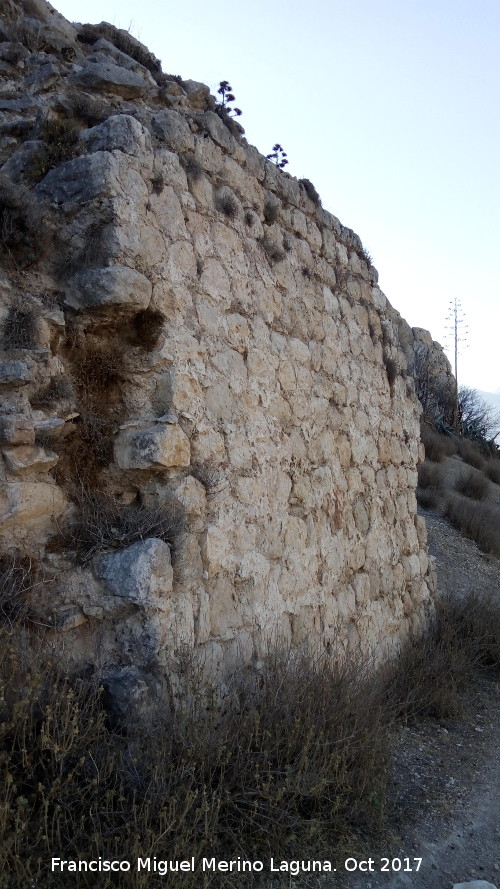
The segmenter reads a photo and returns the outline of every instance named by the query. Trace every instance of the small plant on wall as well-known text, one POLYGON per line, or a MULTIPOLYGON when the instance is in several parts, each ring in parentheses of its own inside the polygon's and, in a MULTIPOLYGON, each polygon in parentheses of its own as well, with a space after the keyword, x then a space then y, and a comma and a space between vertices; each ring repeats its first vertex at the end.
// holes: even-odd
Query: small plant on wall
POLYGON ((232 92, 232 88, 228 81, 222 80, 219 85, 218 93, 221 97, 221 100, 218 105, 218 108, 223 109, 227 115, 236 117, 241 116, 242 112, 240 108, 232 107, 232 103, 235 101, 235 97, 232 92))
POLYGON ((266 156, 268 159, 273 161, 276 165, 278 167, 282 169, 288 164, 287 154, 279 143, 276 143, 273 147, 272 152, 266 156))

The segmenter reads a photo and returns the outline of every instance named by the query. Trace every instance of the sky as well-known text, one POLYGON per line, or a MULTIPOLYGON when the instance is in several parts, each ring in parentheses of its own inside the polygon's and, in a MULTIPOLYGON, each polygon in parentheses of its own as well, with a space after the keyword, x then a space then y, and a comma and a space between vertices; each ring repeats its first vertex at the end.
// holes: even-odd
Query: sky
POLYGON ((466 337, 458 361, 458 382, 488 392, 500 392, 500 4, 499 0, 340 0, 289 0, 285 2, 192 0, 187 4, 154 0, 53 0, 53 4, 69 21, 98 22, 104 20, 127 29, 161 59, 164 72, 207 83, 214 94, 221 79, 230 81, 248 141, 266 155, 277 141, 287 150, 290 174, 311 179, 321 196, 323 206, 359 235, 379 272, 379 284, 391 303, 411 325, 428 329, 453 357, 452 336, 447 329, 450 300, 459 299, 463 312, 462 336, 466 337))

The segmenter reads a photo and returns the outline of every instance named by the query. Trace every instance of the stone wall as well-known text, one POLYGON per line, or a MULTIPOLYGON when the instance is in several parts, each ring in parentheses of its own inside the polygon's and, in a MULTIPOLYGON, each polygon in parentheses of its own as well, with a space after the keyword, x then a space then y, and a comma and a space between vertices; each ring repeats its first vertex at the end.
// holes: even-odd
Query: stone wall
MULTIPOLYGON (((40 593, 33 607, 44 610, 50 631, 78 661, 104 669, 119 698, 121 680, 139 690, 163 681, 173 659, 191 649, 209 676, 258 663, 270 639, 386 654, 425 619, 436 583, 426 548, 425 524, 415 510, 420 412, 392 311, 378 285, 376 272, 358 237, 322 208, 310 183, 292 178, 248 145, 237 122, 217 112, 207 86, 163 75, 138 61, 137 40, 127 53, 99 34, 77 41, 78 26, 50 24, 50 6, 37 0, 45 32, 44 48, 33 50, 13 38, 0 46, 11 87, 3 100, 1 194, 24 177, 26 191, 18 188, 19 213, 35 213, 44 239, 33 238, 29 216, 24 240, 3 254, 2 290, 4 342, 0 371, 4 397, 1 421, 5 504, 2 508, 3 547, 30 550, 51 574, 50 601, 40 593), (47 120, 74 121, 80 133, 69 160, 58 157, 34 184, 33 175, 47 151, 47 120), (150 525, 132 544, 113 527, 108 510, 146 515, 150 525), (108 509, 101 545, 85 544, 89 524, 103 522, 102 501, 108 509), (29 342, 14 334, 23 317, 29 342), (88 126, 98 109, 103 122, 88 126)), ((13 2, 14 37, 32 26, 13 2)))

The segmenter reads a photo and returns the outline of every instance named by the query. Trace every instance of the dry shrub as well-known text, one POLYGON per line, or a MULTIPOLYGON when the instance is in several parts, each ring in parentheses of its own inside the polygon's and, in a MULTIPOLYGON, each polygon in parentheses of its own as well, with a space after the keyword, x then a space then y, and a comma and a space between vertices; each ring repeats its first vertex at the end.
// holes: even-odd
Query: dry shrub
POLYGON ((17 304, 10 306, 4 325, 3 336, 3 346, 5 350, 32 349, 36 347, 37 343, 37 313, 35 309, 26 302, 21 299, 17 304))
POLYGON ((279 203, 275 200, 269 198, 265 200, 264 209, 264 216, 265 222, 269 225, 273 224, 278 218, 279 214, 280 207, 279 203))
POLYGON ((304 179, 299 179, 299 183, 303 186, 308 196, 317 206, 321 206, 321 199, 316 189, 311 181, 306 178, 302 178, 304 179))
POLYGON ((33 622, 39 622, 38 612, 36 608, 36 595, 54 581, 47 576, 36 559, 17 549, 13 549, 8 551, 0 552, 0 623, 11 628, 17 625, 33 622))
MULTIPOLYGON (((159 719, 157 728, 140 720, 120 734, 113 733, 101 690, 94 680, 67 676, 55 663, 22 664, 7 634, 0 639, 4 656, 0 662, 0 772, 0 837, 5 887, 33 886, 43 889, 76 885, 74 875, 58 877, 46 865, 53 855, 70 859, 134 859, 155 854, 157 861, 206 857, 266 859, 271 853, 287 859, 332 858, 339 848, 352 847, 356 833, 373 836, 383 824, 391 735, 396 720, 440 719, 461 713, 464 693, 477 666, 500 666, 500 606, 497 598, 470 598, 458 602, 438 601, 436 616, 427 632, 409 641, 391 664, 376 673, 368 666, 341 665, 307 651, 269 651, 260 672, 234 678, 223 708, 206 707, 210 694, 200 686, 200 673, 188 658, 179 657, 178 674, 183 667, 186 699, 206 704, 203 716, 195 703, 159 719)), ((193 889, 193 874, 181 872, 161 877, 146 872, 134 875, 135 889, 157 886, 193 889)), ((235 889, 234 874, 196 875, 197 887, 235 889)), ((129 889, 130 875, 99 873, 99 888, 129 889)), ((86 889, 95 885, 94 874, 81 873, 76 884, 86 889)), ((254 885, 252 874, 245 873, 240 882, 247 889, 254 885)))
MULTIPOLYGON (((388 766, 388 732, 380 717, 380 705, 366 677, 307 656, 282 655, 270 658, 260 677, 260 687, 247 694, 246 706, 222 713, 171 716, 153 736, 142 724, 142 734, 116 734, 110 729, 101 689, 92 680, 66 676, 55 664, 39 664, 26 679, 11 646, 0 669, 0 687, 7 699, 0 728, 1 768, 10 779, 0 784, 0 829, 4 850, 3 873, 8 887, 37 885, 38 889, 70 887, 76 876, 51 874, 47 862, 54 856, 83 860, 136 858, 154 854, 159 861, 195 857, 266 859, 269 853, 295 859, 298 849, 325 855, 336 841, 350 839, 353 833, 377 829, 381 822, 388 766), (354 683, 363 683, 363 696, 356 693, 354 683)), ((142 889, 152 885, 193 889, 193 874, 180 872, 160 879, 146 871, 134 875, 133 886, 142 889)), ((234 887, 234 875, 199 874, 194 880, 199 887, 234 887)), ((99 873, 100 888, 129 887, 131 874, 110 874, 99 873)), ((79 887, 95 886, 95 875, 83 873, 76 878, 79 887)), ((252 873, 242 877, 245 889, 254 885, 252 873)))
POLYGON ((125 359, 124 350, 117 344, 105 341, 97 341, 86 343, 83 348, 70 350, 70 358, 74 380, 81 403, 87 409, 99 413, 103 405, 103 398, 108 398, 107 408, 109 405, 109 399, 122 377, 125 359))
POLYGON ((397 719, 416 720, 428 717, 439 719, 459 716, 463 709, 464 693, 470 684, 475 668, 481 665, 495 663, 500 667, 500 603, 491 597, 475 597, 471 595, 461 600, 442 598, 437 601, 435 614, 428 627, 424 632, 408 640, 403 646, 394 664, 387 666, 385 682, 388 705, 397 719))
POLYGON ((36 393, 31 400, 32 406, 43 408, 50 408, 60 402, 74 402, 75 398, 75 390, 71 381, 68 377, 61 375, 57 375, 51 378, 50 382, 36 393))
POLYGON ((54 470, 54 477, 57 483, 73 497, 77 497, 79 489, 82 484, 90 489, 99 486, 101 471, 113 461, 113 437, 115 430, 114 425, 109 419, 91 411, 81 409, 79 415, 74 424, 74 432, 66 438, 56 440, 51 443, 51 447, 59 456, 59 460, 54 470))
POLYGON ((183 533, 185 524, 184 511, 181 504, 172 496, 167 496, 154 506, 147 506, 140 503, 135 503, 125 506, 113 497, 106 494, 81 487, 76 494, 77 515, 70 528, 62 532, 63 541, 67 547, 77 551, 79 561, 84 565, 104 551, 112 549, 122 549, 139 541, 151 538, 157 538, 163 540, 173 548, 183 533))
POLYGON ((6 176, 0 174, 0 254, 14 265, 23 268, 30 265, 40 258, 47 241, 47 227, 43 220, 41 210, 29 190, 22 186, 11 182, 6 176))
POLYGON ((443 488, 443 472, 442 467, 438 464, 425 460, 418 468, 418 484, 420 488, 439 490, 443 488))
POLYGON ((441 461, 455 453, 457 449, 457 440, 447 435, 439 433, 425 422, 422 422, 420 430, 421 440, 424 445, 425 449, 426 458, 436 463, 441 461))
POLYGON ((238 213, 238 203, 234 196, 229 192, 223 191, 216 196, 216 206, 219 211, 224 213, 228 218, 233 219, 237 217, 238 213))
POLYGON ((497 458, 490 458, 487 462, 486 466, 483 470, 489 479, 495 484, 500 485, 500 460, 497 458))
POLYGON ((472 499, 481 501, 487 499, 490 487, 487 477, 477 470, 471 469, 468 473, 460 475, 455 482, 455 490, 464 495, 472 499))
POLYGON ((204 170, 202 166, 192 154, 180 155, 180 161, 189 180, 193 181, 197 181, 204 175, 204 170))
POLYGON ((285 251, 275 242, 269 237, 265 236, 261 241, 263 248, 271 261, 276 262, 282 261, 285 257, 285 251))
POLYGON ((150 180, 151 184, 152 192, 155 194, 161 194, 164 189, 165 185, 165 180, 163 174, 161 172, 154 175, 150 180))
POLYGON ((485 457, 481 452, 478 446, 471 441, 465 438, 459 438, 457 441, 457 449, 462 460, 475 468, 483 471, 487 465, 487 461, 485 457))
POLYGON ((450 493, 447 498, 444 510, 444 514, 457 529, 465 536, 475 541, 482 550, 493 555, 500 556, 500 509, 495 505, 473 501, 456 493, 450 493))
POLYGON ((68 97, 71 105, 71 110, 76 117, 84 122, 89 128, 103 122, 109 117, 112 112, 111 108, 108 102, 102 97, 89 95, 76 91, 70 93, 68 97))

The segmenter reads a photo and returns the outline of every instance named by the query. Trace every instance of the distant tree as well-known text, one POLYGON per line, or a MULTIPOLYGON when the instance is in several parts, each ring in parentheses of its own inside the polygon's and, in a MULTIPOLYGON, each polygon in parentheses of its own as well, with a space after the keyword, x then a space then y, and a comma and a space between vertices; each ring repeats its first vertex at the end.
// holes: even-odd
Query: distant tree
POLYGON ((465 323, 465 319, 460 300, 456 296, 449 302, 449 313, 446 320, 452 323, 446 327, 448 332, 447 336, 452 338, 454 350, 454 367, 455 377, 458 387, 458 357, 461 343, 465 343, 468 335, 468 328, 465 323))
POLYGON ((218 103, 218 107, 230 116, 241 116, 242 112, 238 107, 231 107, 233 102, 235 101, 235 97, 232 92, 232 88, 228 81, 223 80, 219 84, 219 88, 217 91, 221 97, 221 101, 218 103))
POLYGON ((442 378, 436 376, 433 364, 431 350, 425 343, 421 343, 414 351, 408 365, 408 372, 413 379, 417 396, 422 406, 425 417, 433 423, 452 427, 456 418, 457 402, 449 387, 444 387, 442 378))
POLYGON ((492 442, 500 435, 500 411, 487 403, 476 390, 465 386, 460 386, 458 394, 459 413, 462 434, 467 437, 487 443, 492 442))
POLYGON ((276 143, 273 147, 272 152, 265 157, 271 160, 280 168, 284 168, 288 163, 287 154, 279 143, 276 143))

